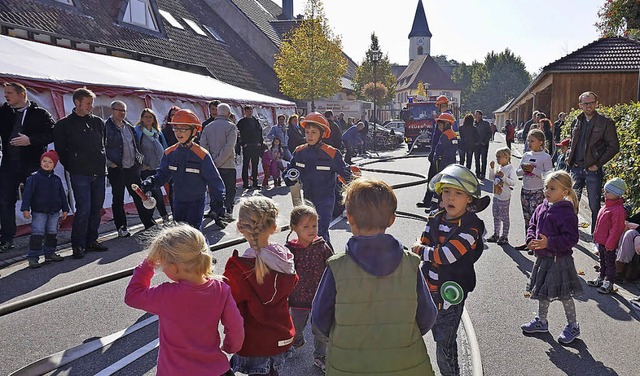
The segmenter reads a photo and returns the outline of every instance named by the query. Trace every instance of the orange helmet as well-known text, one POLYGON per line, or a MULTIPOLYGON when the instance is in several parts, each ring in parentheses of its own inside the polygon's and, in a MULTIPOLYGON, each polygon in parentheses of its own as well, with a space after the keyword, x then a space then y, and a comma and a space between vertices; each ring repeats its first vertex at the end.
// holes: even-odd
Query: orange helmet
POLYGON ((455 123, 455 119, 452 114, 448 113, 449 112, 445 112, 440 114, 436 121, 443 121, 448 122, 453 125, 455 123))
POLYGON ((331 131, 330 125, 328 121, 325 116, 317 112, 310 112, 300 123, 301 128, 306 128, 307 123, 312 123, 322 128, 323 129, 323 133, 322 137, 327 139, 330 135, 331 131))
POLYGON ((188 109, 179 109, 174 115, 172 119, 168 124, 175 125, 187 125, 193 127, 198 131, 202 131, 202 126, 200 120, 196 114, 192 110, 188 109))
POLYGON ((443 104, 448 104, 449 102, 448 98, 446 96, 442 95, 440 95, 436 100, 436 106, 439 106, 443 104))

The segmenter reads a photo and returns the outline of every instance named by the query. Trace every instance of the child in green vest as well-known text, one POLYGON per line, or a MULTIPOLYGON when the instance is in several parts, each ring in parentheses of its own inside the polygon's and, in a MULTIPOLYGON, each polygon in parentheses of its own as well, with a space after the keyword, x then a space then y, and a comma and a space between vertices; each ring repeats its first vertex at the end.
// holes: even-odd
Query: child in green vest
POLYGON ((433 299, 438 307, 437 319, 432 331, 436 346, 436 358, 441 375, 460 375, 458 360, 456 338, 466 298, 469 292, 475 288, 476 282, 474 264, 482 254, 484 225, 477 215, 469 210, 469 206, 475 206, 481 194, 480 185, 475 175, 466 167, 453 163, 433 177, 429 183, 429 188, 440 196, 440 208, 430 213, 428 222, 419 241, 411 248, 425 260, 421 267, 433 299))
POLYGON ((422 336, 430 330, 435 321, 436 309, 419 268, 420 259, 415 255, 405 250, 399 240, 384 231, 394 223, 397 199, 390 186, 383 182, 363 179, 356 179, 347 186, 343 194, 346 211, 353 235, 347 243, 346 252, 335 255, 329 259, 312 305, 312 321, 315 330, 328 337, 328 352, 326 362, 326 375, 353 375, 392 374, 398 376, 422 376, 434 374, 422 336))

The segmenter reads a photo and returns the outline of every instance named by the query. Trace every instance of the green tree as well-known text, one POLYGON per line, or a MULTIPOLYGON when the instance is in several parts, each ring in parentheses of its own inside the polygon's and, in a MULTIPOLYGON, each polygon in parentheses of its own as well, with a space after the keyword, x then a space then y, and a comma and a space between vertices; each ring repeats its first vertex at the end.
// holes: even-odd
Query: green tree
POLYGON ((639 39, 640 35, 640 1, 636 0, 606 0, 597 13, 599 20, 595 25, 603 37, 610 37, 623 35, 631 38, 639 39))
POLYGON ((527 71, 522 59, 507 49, 499 53, 491 52, 486 55, 483 63, 474 62, 470 65, 462 64, 455 69, 452 75, 452 80, 463 87, 461 102, 462 112, 470 112, 476 109, 480 109, 488 115, 512 98, 520 94, 531 81, 531 76, 527 71))
POLYGON ((315 100, 331 96, 339 92, 342 86, 341 77, 345 74, 347 67, 347 60, 342 56, 341 41, 340 36, 334 36, 328 24, 321 0, 308 0, 305 12, 305 16, 298 26, 285 36, 279 54, 275 56, 274 69, 280 81, 280 89, 282 93, 298 100, 311 101, 312 111, 315 111, 315 100))
MULTIPOLYGON (((364 90, 366 84, 373 83, 374 79, 372 58, 374 49, 380 51, 378 38, 373 32, 371 35, 371 43, 364 59, 357 69, 354 84, 354 89, 358 98, 360 99, 373 100, 373 96, 367 94, 364 90)), ((392 72, 388 55, 384 54, 376 66, 376 81, 383 84, 387 88, 386 94, 381 100, 377 100, 378 104, 386 103, 392 101, 395 94, 396 79, 392 72)))

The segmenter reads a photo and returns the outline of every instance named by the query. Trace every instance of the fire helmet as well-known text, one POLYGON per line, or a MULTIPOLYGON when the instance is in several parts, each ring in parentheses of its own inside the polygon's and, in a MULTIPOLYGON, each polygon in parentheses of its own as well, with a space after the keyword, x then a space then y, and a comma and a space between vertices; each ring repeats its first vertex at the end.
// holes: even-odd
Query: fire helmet
POLYGON ((429 189, 440 195, 444 186, 451 186, 465 192, 474 198, 479 199, 481 195, 480 183, 474 174, 467 168, 459 164, 451 164, 433 177, 429 183, 429 189))
POLYGON ((441 121, 448 122, 453 125, 455 123, 455 119, 452 114, 448 113, 449 112, 445 112, 440 114, 436 121, 441 121))
POLYGON ((436 106, 438 106, 438 107, 443 104, 447 104, 448 106, 449 101, 447 97, 443 95, 440 95, 436 100, 436 106))
POLYGON ((188 109, 179 109, 174 115, 169 124, 174 125, 187 125, 194 128, 198 131, 202 131, 202 126, 200 120, 196 114, 192 110, 188 109))
POLYGON ((325 116, 317 112, 311 112, 300 122, 300 126, 305 129, 307 124, 310 123, 314 124, 320 127, 323 131, 322 138, 329 138, 331 131, 330 125, 328 121, 325 116))

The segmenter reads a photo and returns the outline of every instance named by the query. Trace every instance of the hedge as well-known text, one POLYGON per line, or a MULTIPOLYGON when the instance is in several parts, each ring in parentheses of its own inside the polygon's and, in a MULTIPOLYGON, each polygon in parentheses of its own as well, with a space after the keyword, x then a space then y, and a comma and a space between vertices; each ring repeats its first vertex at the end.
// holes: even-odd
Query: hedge
MULTIPOLYGON (((609 107, 601 106, 596 110, 601 114, 610 118, 615 122, 618 136, 620 143, 620 151, 611 161, 604 166, 605 181, 614 177, 620 177, 627 183, 628 189, 625 198, 625 204, 629 205, 636 212, 640 211, 640 186, 639 182, 640 172, 640 141, 640 102, 625 104, 619 104, 609 107)), ((572 110, 566 117, 565 124, 562 130, 562 134, 565 138, 570 135, 571 125, 576 117, 581 113, 581 110, 572 110)))

